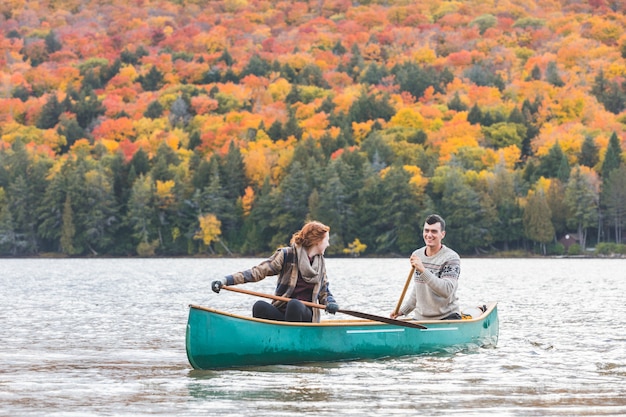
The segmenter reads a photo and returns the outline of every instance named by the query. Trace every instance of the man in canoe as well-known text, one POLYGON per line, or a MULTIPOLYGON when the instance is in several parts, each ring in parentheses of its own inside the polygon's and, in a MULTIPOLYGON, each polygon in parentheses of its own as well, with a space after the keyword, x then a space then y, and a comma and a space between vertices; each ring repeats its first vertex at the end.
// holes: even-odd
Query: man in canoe
POLYGON ((329 244, 329 227, 317 221, 310 221, 302 229, 293 234, 290 244, 291 246, 280 248, 268 259, 248 270, 232 274, 212 282, 212 290, 218 294, 224 285, 230 286, 250 282, 257 282, 268 276, 278 275, 278 280, 275 292, 276 296, 291 298, 288 302, 277 300, 271 302, 257 301, 253 306, 253 317, 281 321, 304 322, 320 322, 320 312, 318 308, 310 308, 300 301, 314 302, 325 305, 325 310, 333 315, 340 309, 330 291, 325 265, 324 253, 329 244))
POLYGON ((410 262, 415 270, 413 277, 413 287, 408 297, 402 304, 398 310, 391 313, 390 317, 394 319, 402 315, 406 315, 415 310, 415 320, 444 320, 461 319, 460 308, 458 302, 458 298, 456 294, 460 272, 460 256, 454 251, 441 243, 446 233, 444 219, 435 213, 427 217, 424 224, 423 235, 425 246, 414 251, 410 258, 410 262))

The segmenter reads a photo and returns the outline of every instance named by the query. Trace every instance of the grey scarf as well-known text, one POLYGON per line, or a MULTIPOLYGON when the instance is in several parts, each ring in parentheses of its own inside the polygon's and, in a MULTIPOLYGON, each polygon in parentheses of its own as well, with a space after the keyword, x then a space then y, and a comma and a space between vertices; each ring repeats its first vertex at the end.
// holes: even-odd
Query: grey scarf
POLYGON ((312 264, 309 260, 306 250, 301 246, 296 245, 298 264, 298 269, 304 281, 310 284, 316 284, 316 290, 317 290, 322 279, 325 275, 325 262, 322 255, 316 255, 313 259, 312 264))

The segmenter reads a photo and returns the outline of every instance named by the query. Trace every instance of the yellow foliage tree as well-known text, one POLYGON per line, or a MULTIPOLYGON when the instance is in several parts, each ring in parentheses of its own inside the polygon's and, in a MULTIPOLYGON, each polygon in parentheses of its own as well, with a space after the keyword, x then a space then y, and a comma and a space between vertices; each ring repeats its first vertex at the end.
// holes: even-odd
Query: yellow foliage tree
POLYGON ((466 147, 479 147, 478 140, 481 136, 480 126, 470 124, 463 113, 455 116, 451 121, 443 125, 437 132, 433 132, 429 138, 434 146, 439 148, 440 162, 447 162, 453 154, 457 152, 459 148, 466 147))
POLYGON ((575 164, 578 154, 579 154, 585 137, 588 132, 586 127, 579 123, 571 123, 559 125, 548 122, 543 125, 539 134, 532 142, 531 145, 537 156, 546 156, 557 141, 568 159, 569 164, 575 164))
POLYGON ((241 203, 244 216, 246 216, 250 214, 255 198, 255 193, 253 188, 249 186, 245 189, 244 195, 241 198, 241 203))
POLYGON ((390 119, 389 124, 390 127, 395 126, 407 127, 417 129, 424 129, 425 123, 424 117, 414 108, 402 108, 390 119))
POLYGON ((360 122, 352 122, 352 127, 354 139, 357 144, 360 144, 367 136, 371 132, 371 128, 374 122, 375 121, 369 120, 364 122, 358 123, 360 122))
POLYGON ((205 246, 209 246, 213 241, 218 241, 221 234, 221 221, 213 214, 208 214, 198 217, 200 229, 194 236, 194 240, 201 240, 205 246))
POLYGON ((173 190, 175 183, 173 180, 164 181, 156 180, 156 195, 158 207, 162 209, 166 209, 173 204, 175 199, 174 197, 173 190))
POLYGON ((275 101, 283 101, 289 93, 291 88, 291 84, 287 80, 283 78, 279 78, 273 82, 268 86, 268 90, 275 101))
POLYGON ((315 113, 310 117, 302 121, 300 125, 304 132, 315 139, 319 139, 327 133, 327 128, 329 124, 328 118, 325 113, 315 113))
POLYGON ((282 176, 286 168, 289 164, 293 155, 295 139, 274 142, 262 131, 257 133, 257 140, 252 142, 247 142, 241 150, 244 160, 247 179, 260 187, 268 176, 271 182, 276 184, 282 176))
POLYGON ((348 254, 354 257, 358 257, 361 253, 365 251, 367 247, 367 245, 362 243, 357 237, 353 242, 348 244, 348 247, 343 249, 343 253, 348 254))

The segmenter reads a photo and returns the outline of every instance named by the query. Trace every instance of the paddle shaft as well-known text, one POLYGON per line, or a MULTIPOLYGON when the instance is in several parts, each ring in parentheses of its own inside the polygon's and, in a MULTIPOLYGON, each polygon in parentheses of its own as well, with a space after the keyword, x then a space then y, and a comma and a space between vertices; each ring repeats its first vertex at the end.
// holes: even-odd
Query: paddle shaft
POLYGON ((394 315, 398 315, 400 310, 401 305, 405 296, 415 271, 415 267, 412 267, 405 283, 403 290, 399 299, 396 307, 394 311, 394 315))
MULTIPOLYGON (((247 290, 240 288, 232 286, 223 286, 222 289, 224 289, 235 292, 267 298, 281 301, 290 302, 291 298, 280 296, 263 293, 247 290)), ((303 304, 309 307, 321 309, 325 309, 326 307, 325 305, 304 301, 300 300, 303 304)))
MULTIPOLYGON (((370 314, 348 310, 339 309, 338 312, 349 315, 374 321, 384 322, 385 323, 407 327, 422 329, 427 329, 426 327, 416 323, 408 322, 370 314)), ((267 298, 282 301, 289 302, 291 298, 252 291, 230 286, 223 286, 222 288, 230 291, 267 298)), ((312 308, 325 309, 325 305, 299 300, 305 305, 312 308)))

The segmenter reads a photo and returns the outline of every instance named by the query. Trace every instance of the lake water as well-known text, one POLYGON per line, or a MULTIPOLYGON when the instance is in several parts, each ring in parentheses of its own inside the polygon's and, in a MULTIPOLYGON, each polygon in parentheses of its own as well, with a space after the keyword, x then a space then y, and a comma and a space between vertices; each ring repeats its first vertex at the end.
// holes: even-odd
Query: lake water
MULTIPOLYGON (((212 293, 211 280, 255 265, 260 259, 0 259, 0 416, 295 416, 375 416, 442 415, 555 416, 626 415, 626 259, 463 259, 459 295, 463 305, 473 306, 488 301, 499 301, 500 335, 497 347, 454 353, 379 360, 195 372, 187 362, 184 343, 188 304, 200 304, 249 316, 255 297, 231 292, 212 293)), ((408 259, 327 259, 332 290, 341 307, 385 316, 395 307, 410 268, 408 259)), ((244 285, 249 290, 272 293, 276 278, 270 277, 260 283, 244 285)))

